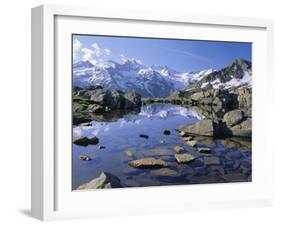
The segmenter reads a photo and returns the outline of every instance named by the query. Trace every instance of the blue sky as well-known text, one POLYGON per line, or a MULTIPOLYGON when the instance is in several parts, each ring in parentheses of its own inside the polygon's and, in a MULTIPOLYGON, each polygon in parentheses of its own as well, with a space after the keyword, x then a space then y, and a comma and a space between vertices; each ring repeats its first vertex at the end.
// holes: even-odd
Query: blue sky
POLYGON ((197 71, 205 69, 219 69, 230 63, 237 58, 242 58, 251 61, 252 55, 252 47, 251 43, 225 42, 182 40, 159 39, 141 38, 116 37, 87 35, 73 35, 73 52, 74 62, 82 60, 88 60, 94 63, 100 61, 113 60, 120 63, 127 59, 135 59, 147 66, 156 65, 166 65, 180 72, 190 71, 197 71))

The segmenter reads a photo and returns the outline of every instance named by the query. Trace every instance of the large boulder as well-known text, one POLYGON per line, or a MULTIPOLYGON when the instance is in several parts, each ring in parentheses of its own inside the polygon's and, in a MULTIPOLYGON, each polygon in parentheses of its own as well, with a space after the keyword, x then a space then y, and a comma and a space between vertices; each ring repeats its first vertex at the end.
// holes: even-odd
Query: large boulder
POLYGON ((241 109, 235 109, 237 110, 233 110, 228 112, 224 115, 223 120, 226 124, 229 128, 229 126, 231 127, 239 123, 244 120, 244 115, 243 111, 239 110, 241 109))
POLYGON ((89 182, 79 186, 77 189, 79 190, 92 189, 96 189, 113 188, 121 188, 122 186, 119 178, 111 174, 106 172, 102 172, 99 177, 96 178, 89 182))
POLYGON ((246 137, 251 137, 252 135, 252 122, 251 118, 247 118, 247 119, 238 124, 234 126, 229 128, 233 136, 246 137))
POLYGON ((200 135, 205 136, 214 136, 215 134, 215 127, 213 121, 209 119, 204 119, 202 120, 197 122, 197 123, 190 125, 180 126, 182 127, 177 128, 178 131, 187 133, 188 134, 200 135))

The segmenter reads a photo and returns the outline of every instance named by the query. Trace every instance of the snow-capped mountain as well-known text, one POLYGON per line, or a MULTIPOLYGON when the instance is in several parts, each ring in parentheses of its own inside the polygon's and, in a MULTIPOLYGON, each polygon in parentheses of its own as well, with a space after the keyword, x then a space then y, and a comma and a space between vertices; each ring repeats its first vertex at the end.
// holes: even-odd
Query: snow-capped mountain
POLYGON ((135 60, 128 60, 120 64, 113 61, 98 63, 94 65, 88 61, 83 61, 73 64, 73 80, 74 86, 84 87, 94 85, 99 85, 111 89, 117 89, 123 91, 131 91, 136 92, 145 97, 165 97, 177 90, 188 86, 198 81, 212 71, 211 70, 201 71, 198 73, 187 73, 189 72, 181 73, 176 71, 166 66, 158 66, 154 65, 150 67, 146 67, 135 60))
POLYGON ((132 59, 121 63, 110 61, 96 63, 95 65, 88 61, 84 61, 78 62, 73 65, 73 82, 74 86, 83 87, 98 85, 110 89, 115 89, 123 91, 129 91, 138 93, 145 97, 166 97, 176 91, 195 84, 199 85, 203 88, 210 83, 215 87, 223 86, 226 88, 251 83, 251 63, 244 60, 236 60, 230 65, 220 70, 214 70, 210 69, 197 72, 179 72, 166 66, 153 65, 149 67, 145 66, 136 60, 132 59))
POLYGON ((203 88, 209 84, 210 84, 215 88, 222 88, 227 89, 236 87, 243 86, 251 87, 252 83, 252 66, 251 62, 241 59, 237 59, 229 65, 220 70, 215 71, 211 73, 210 73, 202 79, 199 83, 201 86, 201 88, 203 88))

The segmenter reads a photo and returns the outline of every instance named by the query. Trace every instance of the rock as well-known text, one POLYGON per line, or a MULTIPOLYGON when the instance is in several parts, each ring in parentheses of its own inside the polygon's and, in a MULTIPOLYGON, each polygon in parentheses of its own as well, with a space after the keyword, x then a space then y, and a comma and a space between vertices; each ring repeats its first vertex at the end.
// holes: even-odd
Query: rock
POLYGON ((224 115, 223 120, 229 128, 230 127, 231 127, 238 124, 239 123, 243 120, 244 115, 242 111, 238 109, 234 110, 228 112, 224 115))
POLYGON ((142 138, 148 139, 149 137, 149 136, 144 134, 140 134, 139 137, 142 138))
POLYGON ((207 165, 219 165, 220 163, 220 159, 219 158, 214 156, 209 156, 211 157, 207 156, 209 157, 204 157, 204 164, 207 165))
POLYGON ((193 137, 191 136, 188 136, 181 138, 185 141, 189 141, 193 140, 193 137))
POLYGON ((195 157, 193 155, 189 154, 175 154, 175 158, 178 163, 187 163, 195 159, 195 157))
POLYGON ((125 151, 126 156, 131 158, 135 156, 134 155, 132 151, 128 150, 129 151, 125 151))
POLYGON ((85 161, 89 161, 93 159, 89 156, 85 155, 82 155, 78 158, 80 158, 80 160, 85 161))
POLYGON ((214 125, 212 120, 208 119, 204 119, 192 125, 186 125, 178 128, 178 129, 180 132, 184 132, 190 134, 198 135, 209 136, 214 136, 214 125))
POLYGON ((185 150, 183 147, 179 146, 175 146, 174 149, 176 152, 181 152, 185 150))
POLYGON ((252 92, 250 88, 245 87, 243 88, 238 89, 238 94, 237 99, 240 107, 244 107, 248 108, 252 106, 252 92))
POLYGON ((193 140, 188 141, 186 142, 189 146, 193 147, 197 145, 197 141, 193 140))
POLYGON ((211 97, 207 97, 203 98, 200 102, 201 104, 206 105, 212 105, 213 103, 213 98, 211 97))
POLYGON ((166 167, 169 165, 166 162, 160 159, 150 158, 141 158, 143 159, 134 160, 129 162, 129 165, 136 168, 157 168, 166 167))
POLYGON ((106 147, 101 145, 100 144, 99 149, 105 149, 106 147))
POLYGON ((252 135, 252 120, 251 118, 247 118, 247 119, 241 122, 241 123, 234 126, 230 128, 229 128, 231 132, 231 133, 233 136, 246 137, 251 137, 252 135))
POLYGON ((171 134, 170 130, 164 130, 163 133, 165 135, 170 135, 171 134))
POLYGON ((201 90, 201 92, 197 92, 191 95, 190 98, 192 101, 196 101, 197 102, 201 100, 203 97, 204 99, 204 94, 201 90))
POLYGON ((104 112, 104 108, 100 105, 96 104, 90 104, 87 109, 88 112, 97 113, 103 113, 104 112))
POLYGON ((86 137, 84 137, 74 138, 73 142, 74 144, 82 146, 95 145, 99 143, 99 139, 95 136, 94 136, 90 138, 86 137))
POLYGON ((248 180, 247 176, 241 173, 231 173, 223 175, 222 179, 223 178, 226 182, 239 182, 248 181, 248 180))
POLYGON ((155 149, 151 149, 145 150, 143 154, 145 155, 143 156, 168 156, 172 154, 173 153, 170 149, 166 148, 157 148, 155 149))
POLYGON ((86 126, 84 127, 92 126, 92 123, 90 122, 84 122, 86 123, 82 123, 78 126, 86 126))
POLYGON ((79 186, 77 189, 80 190, 91 189, 95 189, 112 188, 121 188, 122 186, 119 178, 109 173, 103 172, 102 172, 99 177, 96 178, 89 182, 79 186))
POLYGON ((186 133, 187 132, 182 131, 179 133, 181 137, 185 137, 189 135, 186 133))
POLYGON ((170 168, 163 168, 161 169, 153 170, 152 173, 153 175, 165 177, 176 177, 181 175, 177 172, 177 171, 169 169, 170 168))
POLYGON ((203 153, 211 153, 211 149, 207 147, 198 147, 197 150, 198 148, 198 152, 203 153))

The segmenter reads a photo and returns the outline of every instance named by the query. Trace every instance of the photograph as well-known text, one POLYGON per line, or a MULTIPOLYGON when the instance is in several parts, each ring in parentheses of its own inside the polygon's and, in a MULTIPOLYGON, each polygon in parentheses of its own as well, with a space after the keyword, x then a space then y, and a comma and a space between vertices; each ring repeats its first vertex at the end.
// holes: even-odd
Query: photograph
POLYGON ((72 81, 72 190, 89 190, 94 189, 206 184, 217 183, 252 182, 252 42, 221 41, 200 40, 145 37, 130 37, 89 34, 72 34, 72 57, 71 61, 72 81))

